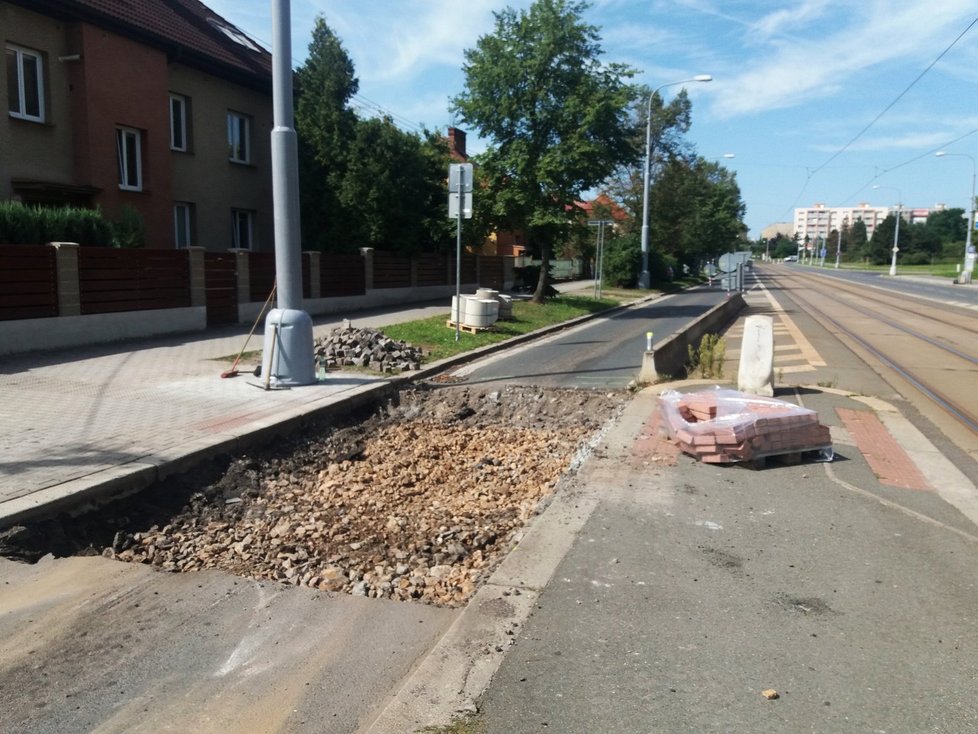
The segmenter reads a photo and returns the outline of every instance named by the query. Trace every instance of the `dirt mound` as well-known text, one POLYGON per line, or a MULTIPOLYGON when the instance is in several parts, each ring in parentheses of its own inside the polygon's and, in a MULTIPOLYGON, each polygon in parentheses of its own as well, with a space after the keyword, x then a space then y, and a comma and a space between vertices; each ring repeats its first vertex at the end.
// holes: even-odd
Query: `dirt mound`
POLYGON ((366 596, 451 605, 463 604, 509 550, 522 526, 554 488, 587 438, 619 410, 626 395, 511 387, 481 390, 469 387, 415 388, 401 394, 400 399, 361 423, 295 442, 286 454, 243 457, 232 461, 221 476, 193 494, 182 510, 150 528, 131 521, 114 533, 102 554, 127 561, 149 563, 171 572, 215 568, 245 576, 366 596))

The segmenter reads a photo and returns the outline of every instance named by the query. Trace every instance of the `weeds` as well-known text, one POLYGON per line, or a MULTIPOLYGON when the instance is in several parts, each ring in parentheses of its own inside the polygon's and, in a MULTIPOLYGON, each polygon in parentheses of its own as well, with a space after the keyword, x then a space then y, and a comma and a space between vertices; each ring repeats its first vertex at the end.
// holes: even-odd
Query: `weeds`
POLYGON ((706 334, 702 339, 697 350, 691 344, 688 348, 688 357, 687 374, 692 375, 696 372, 702 379, 723 379, 723 372, 726 346, 724 338, 717 334, 706 334))

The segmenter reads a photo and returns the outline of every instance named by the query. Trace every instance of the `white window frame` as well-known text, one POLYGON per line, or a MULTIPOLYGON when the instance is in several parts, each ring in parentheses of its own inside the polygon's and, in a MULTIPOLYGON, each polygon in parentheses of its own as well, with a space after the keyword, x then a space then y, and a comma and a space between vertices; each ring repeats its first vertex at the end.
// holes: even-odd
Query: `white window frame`
MULTIPOLYGON (((44 63, 42 54, 37 51, 13 45, 6 45, 5 60, 7 64, 13 63, 13 75, 16 80, 17 90, 8 89, 8 112, 11 117, 36 122, 44 122, 46 118, 44 78, 44 63), (37 74, 35 91, 37 96, 38 115, 31 114, 26 111, 27 91, 24 70, 24 60, 26 56, 35 59, 37 74), (13 101, 18 105, 16 110, 10 108, 13 101)), ((9 81, 11 75, 9 67, 6 73, 9 81)))
POLYGON ((119 189, 130 191, 143 191, 143 179, 141 161, 141 130, 120 126, 116 128, 117 157, 119 174, 119 189), (130 172, 129 147, 125 144, 129 140, 134 140, 135 162, 135 181, 130 180, 130 172))
POLYGON ((175 202, 173 207, 174 221, 174 244, 177 249, 183 249, 193 245, 194 241, 193 227, 194 219, 194 205, 189 202, 175 202), (185 242, 181 242, 181 236, 182 232, 185 236, 185 242))
POLYGON ((251 117, 242 113, 229 110, 227 114, 227 136, 229 160, 236 163, 245 164, 251 164, 251 117))
POLYGON ((169 96, 170 138, 170 146, 171 150, 182 152, 187 152, 189 149, 188 132, 188 102, 186 96, 172 93, 169 96), (174 115, 174 106, 176 103, 179 107, 179 115, 174 115), (177 133, 182 143, 177 141, 177 133))
POLYGON ((241 209, 231 209, 232 247, 236 249, 250 250, 254 250, 255 213, 253 210, 241 209))

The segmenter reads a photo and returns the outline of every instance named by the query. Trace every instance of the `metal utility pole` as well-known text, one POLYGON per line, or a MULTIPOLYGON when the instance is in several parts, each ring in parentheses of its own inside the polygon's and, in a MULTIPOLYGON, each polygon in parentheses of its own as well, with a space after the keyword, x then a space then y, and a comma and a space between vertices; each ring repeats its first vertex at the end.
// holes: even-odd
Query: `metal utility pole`
POLYGON ((456 227, 456 289, 454 318, 455 322, 455 342, 460 341, 460 330, 463 317, 463 305, 460 291, 461 275, 462 235, 462 218, 472 218, 472 203, 474 176, 473 164, 467 163, 449 165, 449 218, 455 218, 457 222, 456 227))
POLYGON ((600 299, 602 295, 603 261, 605 234, 605 227, 613 224, 613 220, 594 220, 588 222, 588 226, 593 226, 597 228, 594 274, 595 281, 593 294, 595 299, 600 299))
POLYGON ((309 314, 302 310, 301 243, 297 146, 297 139, 294 127, 292 74, 290 0, 272 0, 273 64, 273 129, 271 133, 271 152, 276 278, 279 306, 269 312, 266 321, 262 370, 267 385, 290 386, 308 385, 316 382, 312 324, 309 314))

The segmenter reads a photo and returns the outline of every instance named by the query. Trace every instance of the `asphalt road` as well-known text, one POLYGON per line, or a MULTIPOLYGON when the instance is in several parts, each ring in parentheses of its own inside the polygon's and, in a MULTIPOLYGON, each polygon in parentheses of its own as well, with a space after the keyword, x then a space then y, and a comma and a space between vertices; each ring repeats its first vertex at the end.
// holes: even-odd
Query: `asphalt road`
POLYGON ((596 389, 622 389, 639 374, 647 342, 646 333, 651 330, 655 340, 664 339, 726 298, 724 291, 702 287, 634 306, 604 317, 600 317, 546 339, 535 341, 519 349, 507 350, 496 357, 456 370, 455 374, 466 377, 469 384, 512 381, 549 387, 596 389))
MULTIPOLYGON (((856 471, 856 462, 772 468, 761 472, 699 464, 684 456, 677 467, 638 474, 611 468, 575 499, 582 504, 597 496, 597 506, 541 596, 514 649, 506 656, 480 706, 486 734, 684 732, 961 732, 978 730, 978 684, 975 677, 978 631, 974 613, 976 544, 943 527, 881 504, 835 481, 856 471), (761 696, 765 689, 775 689, 781 698, 771 701, 761 696)), ((861 485, 872 484, 872 477, 851 477, 861 485)), ((854 449, 840 445, 843 457, 854 449)))
POLYGON ((819 275, 828 278, 839 278, 850 282, 859 283, 896 292, 946 301, 950 300, 978 306, 978 286, 974 285, 966 286, 956 285, 949 279, 940 279, 910 275, 902 276, 898 268, 898 276, 894 278, 883 272, 836 270, 832 266, 820 267, 808 267, 795 264, 786 264, 787 268, 797 268, 801 273, 819 275))

